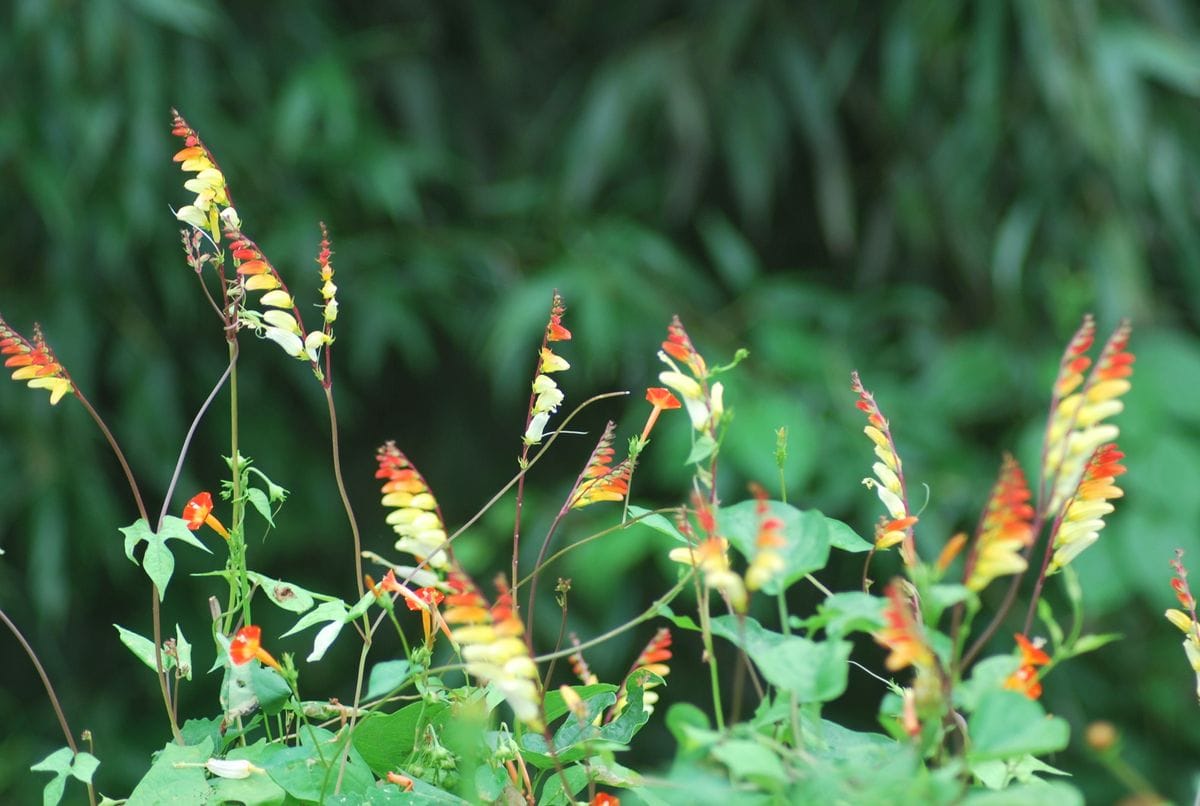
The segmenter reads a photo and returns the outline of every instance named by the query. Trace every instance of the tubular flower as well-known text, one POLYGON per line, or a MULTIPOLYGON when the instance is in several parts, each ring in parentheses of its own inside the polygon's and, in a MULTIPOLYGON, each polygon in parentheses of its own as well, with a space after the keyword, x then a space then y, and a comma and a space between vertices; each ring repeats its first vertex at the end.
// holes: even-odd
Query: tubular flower
POLYGON ((393 508, 386 520, 400 537, 395 544, 396 549, 413 555, 419 563, 427 560, 430 567, 441 570, 449 567, 447 535, 438 504, 425 480, 392 440, 377 449, 378 468, 375 477, 386 480, 381 489, 383 506, 393 508))
POLYGON ((676 315, 668 327, 668 337, 657 355, 670 369, 659 374, 659 381, 679 394, 695 430, 706 433, 713 431, 723 415, 723 387, 721 383, 707 384, 708 369, 703 358, 694 348, 678 317, 676 315), (676 362, 681 362, 691 374, 684 374, 676 362))
POLYGON ((231 240, 230 246, 234 265, 244 291, 263 292, 259 302, 264 310, 258 311, 242 307, 244 326, 253 329, 257 335, 275 342, 289 355, 297 359, 315 361, 306 351, 307 335, 296 313, 294 300, 278 272, 255 243, 235 228, 225 229, 231 240))
POLYGON ((194 495, 185 505, 181 516, 190 531, 196 531, 203 525, 207 525, 228 541, 231 537, 223 525, 212 513, 213 501, 210 493, 205 491, 194 495))
POLYGON ((32 342, 27 340, 0 318, 0 354, 9 356, 4 363, 5 368, 15 368, 11 376, 14 381, 25 381, 30 388, 46 389, 50 394, 50 405, 55 405, 67 394, 73 392, 73 385, 66 371, 57 360, 44 338, 39 325, 34 325, 32 342))
POLYGON ((862 483, 870 489, 874 489, 887 511, 888 517, 880 521, 876 529, 875 544, 877 549, 886 549, 902 543, 901 552, 906 564, 912 565, 916 559, 911 527, 919 520, 910 511, 908 507, 901 461, 892 438, 888 422, 883 416, 871 393, 863 387, 857 372, 852 372, 852 390, 860 397, 855 406, 867 415, 868 424, 863 431, 875 445, 874 451, 879 460, 872 466, 876 478, 865 478, 862 483))
POLYGON ((653 407, 639 439, 644 443, 656 423, 661 411, 681 408, 682 404, 669 390, 663 387, 652 387, 647 389, 646 399, 653 407))
POLYGON ((1016 634, 1015 638, 1020 655, 1020 664, 1017 670, 1007 678, 1004 684, 1004 688, 1021 692, 1029 698, 1034 700, 1039 699, 1042 693, 1042 688, 1038 674, 1038 667, 1050 663, 1050 658, 1041 648, 1041 642, 1032 642, 1022 634, 1016 634))
POLYGON ((550 416, 557 411, 565 397, 550 374, 569 369, 569 363, 553 352, 547 345, 552 342, 571 340, 571 333, 560 323, 565 310, 561 296, 555 291, 552 298, 551 314, 547 325, 532 387, 528 420, 523 439, 526 448, 540 443, 550 416))
POLYGON ((778 551, 787 545, 782 533, 783 522, 770 514, 766 491, 760 485, 754 484, 752 488, 759 520, 759 530, 756 539, 757 552, 748 567, 745 576, 747 588, 752 591, 760 589, 768 582, 778 577, 784 570, 786 566, 784 558, 778 551))
POLYGON ((583 656, 582 651, 578 650, 580 642, 577 636, 571 632, 570 637, 572 645, 576 647, 577 651, 569 656, 568 660, 575 675, 584 685, 592 685, 600 682, 598 677, 593 673, 583 656))
POLYGON ((1196 675, 1197 684, 1196 691, 1198 700, 1200 697, 1200 627, 1197 623, 1196 602, 1187 582, 1187 571, 1182 563, 1183 549, 1176 549, 1176 558, 1171 561, 1171 565, 1177 575, 1170 581, 1178 600, 1186 612, 1175 609, 1168 609, 1165 614, 1168 619, 1185 634, 1183 645, 1189 664, 1196 675))
POLYGON ((1056 516, 1077 485, 1089 458, 1100 445, 1114 441, 1119 433, 1118 427, 1103 421, 1124 409, 1120 397, 1132 387, 1128 379, 1132 374, 1134 357, 1127 349, 1131 329, 1129 323, 1123 321, 1112 334, 1102 350, 1093 370, 1085 376, 1091 361, 1087 354, 1094 341, 1095 325, 1089 314, 1065 350, 1054 389, 1051 412, 1044 443, 1042 477, 1051 486, 1048 517, 1056 516))
POLYGON ((517 718, 534 730, 541 731, 544 727, 540 717, 541 696, 537 669, 521 636, 525 629, 513 610, 512 597, 502 578, 496 580, 500 593, 495 605, 489 608, 486 601, 473 583, 461 572, 452 572, 448 580, 452 593, 446 597, 443 618, 450 627, 453 640, 460 646, 466 672, 494 685, 509 704, 517 718))
POLYGON ((569 505, 569 509, 576 509, 600 502, 615 502, 622 501, 628 493, 632 467, 631 462, 627 459, 616 465, 612 465, 615 453, 612 447, 615 425, 610 420, 577 483, 569 505))
POLYGON ((434 587, 422 587, 415 592, 415 600, 411 598, 406 598, 406 604, 409 610, 420 610, 422 614, 422 622, 425 645, 430 643, 432 635, 432 612, 444 598, 444 594, 434 587))
POLYGON ((183 172, 195 173, 194 177, 185 182, 184 187, 197 195, 192 203, 181 208, 176 213, 177 219, 208 232, 214 241, 220 241, 220 220, 231 221, 238 227, 236 212, 233 208, 225 178, 212 155, 193 129, 176 110, 172 110, 172 134, 184 139, 184 147, 173 156, 173 161, 181 164, 183 172))
POLYGON ((1052 539, 1055 550, 1047 573, 1054 573, 1071 562, 1081 552, 1095 542, 1105 525, 1103 518, 1115 509, 1109 500, 1121 497, 1124 492, 1114 484, 1116 478, 1127 470, 1119 462, 1124 456, 1114 443, 1098 447, 1087 464, 1073 496, 1068 503, 1052 539))
POLYGON ((934 656, 914 616, 910 602, 904 597, 899 583, 893 580, 887 587, 885 591, 888 601, 883 613, 886 625, 883 629, 874 634, 875 641, 891 651, 885 662, 886 667, 891 671, 898 671, 911 665, 921 669, 933 666, 934 656))
POLYGON ((1026 569, 1027 562, 1020 552, 1033 542, 1032 522, 1035 512, 1029 501, 1031 494, 1020 466, 1011 455, 1005 454, 999 476, 985 509, 966 580, 967 588, 977 592, 983 589, 994 579, 1000 576, 1020 573, 1026 569))
POLYGON ((236 633, 231 642, 229 651, 231 660, 234 665, 243 665, 254 659, 258 659, 261 663, 282 672, 280 665, 266 650, 261 647, 261 627, 250 625, 242 628, 236 633))
MULTIPOLYGON (((747 593, 742 578, 732 570, 728 554, 729 541, 715 533, 715 521, 705 502, 697 496, 696 501, 697 518, 706 537, 696 544, 673 549, 668 554, 670 560, 697 568, 701 572, 705 586, 719 591, 737 612, 744 612, 747 604, 747 593)), ((681 521, 678 525, 681 532, 691 536, 691 526, 681 521)))
MULTIPOLYGON (((630 677, 639 671, 644 670, 664 678, 670 671, 667 661, 673 657, 670 648, 673 639, 668 628, 660 628, 647 644, 635 662, 622 686, 618 699, 611 710, 608 722, 623 711, 627 703, 626 691, 630 677)), ((659 698, 657 692, 650 691, 659 684, 647 681, 644 685, 643 694, 643 708, 647 714, 652 713, 659 698)))

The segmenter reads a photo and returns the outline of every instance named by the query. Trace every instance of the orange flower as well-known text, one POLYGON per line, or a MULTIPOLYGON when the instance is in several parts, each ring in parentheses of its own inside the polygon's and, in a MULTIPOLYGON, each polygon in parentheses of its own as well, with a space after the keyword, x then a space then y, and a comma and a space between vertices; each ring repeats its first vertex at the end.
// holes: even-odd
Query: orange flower
POLYGON ((1189 664, 1196 675, 1197 685, 1197 697, 1200 698, 1200 627, 1197 623, 1196 601, 1187 582, 1188 573, 1182 562, 1183 549, 1176 549, 1176 556, 1170 563, 1176 575, 1171 582, 1172 588, 1185 612, 1175 609, 1168 609, 1164 616, 1186 634, 1183 645, 1189 664))
POLYGON ((227 530, 216 517, 212 515, 213 501, 210 492, 201 492, 192 497, 184 506, 182 517, 189 529, 195 531, 206 524, 228 541, 230 536, 227 530))
POLYGON ((616 796, 603 792, 598 792, 590 802, 588 806, 620 806, 620 799, 616 796))
POLYGON ((628 459, 614 466, 612 464, 615 454, 612 444, 615 428, 615 424, 609 420, 601 437, 577 483, 569 508, 574 509, 581 508, 594 503, 622 501, 628 493, 633 466, 628 459))
POLYGON ((378 467, 375 477, 386 480, 381 489, 383 506, 394 509, 385 519, 399 536, 394 548, 413 555, 419 562, 427 560, 431 568, 440 570, 449 567, 449 550, 444 522, 437 502, 424 478, 391 440, 376 450, 378 467))
POLYGON ((1039 699, 1042 693, 1042 687, 1039 680, 1037 667, 1049 664, 1051 659, 1041 648, 1041 643, 1032 642, 1023 635, 1017 634, 1015 638, 1021 658, 1019 667, 1004 683, 1004 688, 1021 692, 1031 699, 1039 699))
POLYGON ((898 671, 911 665, 921 668, 931 666, 934 659, 932 651, 927 644, 914 617, 911 605, 905 598, 897 581, 892 581, 886 588, 888 603, 884 610, 885 627, 874 635, 875 640, 891 652, 885 662, 886 667, 892 671, 898 671))
POLYGON ((652 387, 647 389, 646 399, 653 407, 642 432, 641 439, 644 443, 662 411, 681 408, 681 403, 669 390, 663 387, 652 387))
POLYGON ((998 576, 1022 573, 1028 564, 1021 552, 1033 542, 1032 522, 1035 512, 1028 502, 1031 496, 1024 474, 1014 458, 1010 454, 1005 454, 999 476, 985 510, 973 553, 968 563, 966 584, 972 591, 980 591, 998 576))
POLYGON ((771 516, 766 491, 762 486, 755 483, 750 486, 756 501, 756 509, 759 520, 759 530, 756 539, 757 552, 746 571, 746 583, 748 590, 757 590, 780 574, 785 569, 785 560, 778 550, 786 546, 786 541, 782 534, 783 522, 778 518, 771 516))
POLYGON ((863 485, 874 489, 889 514, 876 528, 875 543, 877 549, 886 549, 901 543, 901 554, 906 564, 912 565, 916 560, 912 529, 917 520, 908 507, 901 460, 897 452, 888 424, 870 392, 864 388, 857 372, 852 372, 852 390, 860 397, 855 406, 867 415, 868 424, 863 431, 875 445, 874 451, 879 460, 872 466, 876 478, 864 478, 863 485))
POLYGON ((25 381, 30 388, 42 388, 50 392, 50 405, 56 405, 64 395, 73 391, 73 385, 64 368, 60 365, 45 341, 39 325, 34 325, 32 342, 27 340, 0 318, 0 354, 9 356, 4 363, 5 367, 16 368, 11 376, 14 381, 25 381))
POLYGON ((434 607, 444 600, 444 594, 435 588, 431 587, 424 587, 417 590, 414 595, 419 602, 406 598, 406 604, 409 610, 422 610, 421 603, 424 603, 428 607, 434 607))
POLYGON ((405 775, 394 772, 388 772, 386 778, 388 782, 399 786, 402 791, 412 791, 414 784, 413 779, 405 775))
POLYGON ((1080 553, 1095 542, 1105 525, 1103 517, 1115 510, 1109 500, 1123 496, 1123 491, 1113 483, 1126 469, 1119 462, 1125 456, 1113 443, 1098 447, 1085 467, 1084 472, 1057 525, 1053 538, 1054 554, 1047 573, 1054 573, 1071 562, 1080 553))
POLYGON ((561 296, 555 290, 552 300, 551 314, 546 330, 545 341, 551 342, 571 340, 573 334, 561 324, 562 315, 566 312, 561 296))
POLYGON ((723 385, 719 382, 708 385, 708 371, 705 361, 695 349, 679 319, 676 315, 668 327, 668 337, 657 355, 670 369, 659 374, 659 381, 679 394, 694 429, 711 437, 724 414, 723 395, 723 385), (690 374, 683 373, 675 360, 683 362, 690 374))
POLYGON ((266 650, 261 647, 261 627, 250 625, 242 628, 236 633, 230 644, 230 655, 232 662, 236 665, 243 665, 256 658, 263 664, 282 672, 280 665, 266 650))
MULTIPOLYGON (((670 669, 667 663, 672 657, 671 647, 672 637, 668 628, 660 628, 644 648, 634 663, 620 689, 617 701, 609 712, 605 721, 609 722, 623 711, 627 703, 626 689, 630 676, 643 669, 660 677, 668 676, 670 669)), ((643 707, 646 713, 652 713, 659 698, 658 693, 651 690, 659 684, 647 681, 643 685, 643 707)))
POLYGON ((1088 315, 1066 349, 1055 384, 1050 417, 1044 442, 1042 478, 1051 484, 1047 518, 1053 518, 1068 499, 1077 485, 1089 459, 1098 447, 1117 438, 1120 429, 1104 420, 1124 410, 1120 397, 1131 388, 1129 378, 1133 371, 1134 356, 1127 350, 1131 329, 1128 322, 1121 322, 1101 351, 1093 370, 1084 376, 1092 361, 1087 354, 1094 341, 1095 327, 1092 317, 1088 315))
POLYGON ((240 225, 229 194, 225 178, 212 155, 196 133, 177 111, 173 110, 172 134, 184 139, 184 147, 173 156, 173 161, 179 163, 182 171, 197 174, 185 183, 184 188, 197 195, 192 203, 179 209, 175 214, 178 219, 208 232, 215 242, 221 238, 219 222, 223 220, 236 228, 240 225))
POLYGON ((552 342, 570 340, 572 334, 560 323, 565 310, 561 296, 555 291, 552 298, 551 312, 540 351, 535 377, 532 383, 529 413, 525 432, 522 438, 526 449, 541 442, 550 416, 557 411, 564 398, 564 394, 549 374, 570 369, 569 363, 553 352, 547 345, 552 342))

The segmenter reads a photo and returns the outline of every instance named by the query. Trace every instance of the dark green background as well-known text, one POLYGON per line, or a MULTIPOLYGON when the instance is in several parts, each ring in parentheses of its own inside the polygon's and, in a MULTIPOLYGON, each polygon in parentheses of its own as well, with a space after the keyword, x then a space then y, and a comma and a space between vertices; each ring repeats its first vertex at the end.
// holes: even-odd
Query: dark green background
MULTIPOLYGON (((567 298, 568 406, 599 390, 632 389, 630 403, 603 403, 581 421, 594 435, 609 416, 623 423, 621 440, 640 427, 666 321, 677 312, 712 362, 748 346, 752 356, 728 383, 736 420, 723 460, 725 500, 737 500, 751 479, 773 486, 773 429, 789 425, 788 498, 870 531, 879 503, 859 485, 872 459, 846 378, 857 367, 890 418, 919 502, 930 488, 921 534, 927 554, 974 521, 1006 447, 1032 463, 1054 364, 1082 314, 1092 310, 1105 331, 1131 316, 1138 369, 1122 425, 1127 495, 1098 544, 1079 560, 1092 631, 1122 631, 1127 638, 1048 678, 1044 703, 1077 731, 1096 718, 1120 725, 1128 759, 1171 798, 1192 798, 1200 740, 1192 674, 1162 609, 1172 604, 1167 563, 1175 546, 1193 547, 1200 513, 1200 347, 1195 340, 1200 286, 1200 38, 1194 9, 1183 0, 1133 2, 948 0, 889 2, 232 3, 13 0, 0 11, 0 312, 18 330, 40 320, 58 354, 118 433, 156 511, 189 420, 224 366, 224 341, 182 258, 170 207, 187 203, 167 123, 177 105, 220 158, 247 229, 282 270, 300 299, 316 302, 317 221, 330 225, 342 308, 335 354, 348 480, 369 547, 390 546, 372 475, 374 446, 394 437, 431 480, 452 525, 462 522, 513 473, 536 343, 554 286, 567 298)), ((117 529, 137 517, 118 470, 80 406, 9 384, 0 390, 0 603, 34 641, 61 692, 73 726, 96 734, 100 790, 121 796, 167 737, 152 676, 119 646, 111 622, 148 633, 147 580, 122 555, 117 529)), ((243 449, 293 494, 274 534, 252 554, 258 569, 323 591, 352 592, 351 550, 331 475, 323 398, 305 367, 248 338, 242 355, 243 449)), ((584 637, 636 612, 664 588, 665 548, 647 533, 617 538, 548 573, 574 577, 572 624, 584 637)), ((62 742, 33 672, 10 639, 0 640, 0 792, 16 803, 33 800, 42 781, 26 769, 62 742)), ((666 419, 635 482, 635 501, 673 503, 681 498, 686 423, 666 419)), ((570 439, 531 477, 526 524, 534 543, 592 444, 570 439)), ((164 606, 167 624, 183 623, 207 669, 207 583, 184 578, 207 558, 186 553, 164 606)), ((223 399, 201 430, 172 512, 197 488, 217 489, 228 441, 223 399)), ((465 557, 481 579, 505 565, 510 501, 473 530, 465 557)), ((353 655, 345 647, 303 672, 307 697, 348 696, 353 655)), ((1097 803, 1123 792, 1075 743, 1056 760, 1097 803)), ((833 714, 868 729, 883 687, 859 674, 833 714)), ((704 695, 695 647, 682 639, 664 701, 704 695)), ((616 675, 652 631, 649 627, 593 655, 597 670, 616 675)), ((278 640, 289 622, 262 611, 271 649, 306 655, 309 638, 278 640)), ((185 714, 216 711, 212 679, 184 692, 185 714)), ((859 569, 851 562, 826 578, 850 588, 859 569)), ((560 539, 585 536, 590 518, 573 517, 560 539)), ((662 760, 662 734, 650 734, 645 764, 662 760)), ((864 645, 856 658, 880 669, 880 651, 864 645)))

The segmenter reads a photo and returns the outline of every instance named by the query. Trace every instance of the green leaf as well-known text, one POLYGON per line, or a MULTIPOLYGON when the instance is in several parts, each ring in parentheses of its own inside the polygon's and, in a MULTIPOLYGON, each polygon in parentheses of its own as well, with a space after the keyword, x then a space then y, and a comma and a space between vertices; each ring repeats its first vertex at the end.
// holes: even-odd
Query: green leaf
POLYGON ((805 575, 825 567, 829 556, 829 545, 828 519, 817 511, 804 511, 777 501, 766 502, 767 513, 759 514, 760 502, 750 500, 720 509, 717 514, 718 530, 746 559, 751 559, 759 552, 756 543, 763 517, 777 518, 782 524, 782 534, 787 544, 777 551, 784 558, 785 568, 781 577, 772 580, 763 586, 763 593, 774 595, 805 575))
POLYGON ((52 753, 41 761, 30 767, 31 771, 55 773, 53 777, 45 786, 43 792, 43 806, 55 806, 60 802, 65 789, 66 779, 70 771, 74 754, 69 747, 64 747, 52 753))
POLYGON ((673 704, 668 708, 665 721, 667 727, 675 739, 679 756, 694 755, 718 740, 722 734, 712 730, 707 714, 692 703, 683 702, 673 704))
POLYGON ((408 660, 393 660, 378 663, 371 669, 365 699, 369 700, 381 697, 401 688, 410 676, 413 666, 408 660))
POLYGON ((692 445, 692 447, 684 463, 686 465, 696 464, 702 462, 710 457, 717 448, 717 444, 711 437, 706 434, 701 434, 696 437, 692 445))
MULTIPOLYGON (((313 727, 302 727, 299 732, 301 742, 299 746, 282 747, 264 758, 261 763, 272 779, 290 795, 300 800, 320 802, 333 793, 333 786, 339 772, 341 742, 330 731, 313 727)), ((353 745, 349 751, 349 756, 342 782, 342 792, 360 798, 369 789, 373 789, 375 780, 370 769, 353 745)))
MULTIPOLYGON (((630 677, 627 686, 627 703, 619 715, 609 723, 599 726, 593 724, 595 718, 616 701, 615 692, 599 692, 584 702, 589 709, 584 720, 569 715, 553 738, 558 763, 571 763, 590 756, 599 748, 612 745, 624 747, 649 719, 643 703, 644 687, 647 682, 663 683, 661 678, 642 669, 630 677)), ((555 767, 555 759, 550 756, 544 737, 538 734, 526 733, 521 741, 526 761, 544 769, 555 767)))
POLYGON ((853 632, 873 632, 881 628, 884 623, 882 612, 886 602, 883 598, 858 591, 849 591, 828 597, 818 605, 817 615, 805 620, 804 624, 811 629, 823 628, 830 637, 839 638, 853 632))
POLYGON ((292 583, 275 579, 253 571, 247 571, 247 577, 262 590, 275 605, 290 612, 303 613, 312 608, 315 602, 313 594, 309 591, 292 583))
POLYGON ((1062 718, 1047 716, 1039 704, 1019 693, 1005 690, 993 690, 983 696, 968 723, 971 744, 967 759, 973 762, 994 759, 1014 759, 1028 754, 1034 756, 1064 749, 1069 741, 1069 726, 1062 718))
POLYGON ((303 616, 291 629, 281 635, 281 638, 295 634, 313 625, 324 622, 334 622, 345 623, 347 611, 345 604, 340 599, 323 603, 303 616))
POLYGON ((353 735, 353 746, 376 775, 383 777, 410 754, 422 728, 428 723, 439 724, 449 717, 449 705, 439 702, 415 702, 390 714, 375 714, 360 722, 353 735))
MULTIPOLYGON (((149 668, 157 673, 157 667, 155 647, 154 642, 115 623, 113 626, 118 630, 120 640, 131 652, 149 668)), ((163 670, 173 668, 174 659, 166 655, 162 655, 163 670)))
POLYGON ((729 768, 731 776, 735 779, 745 779, 776 790, 780 784, 786 783, 788 777, 783 765, 778 756, 766 746, 756 741, 732 739, 717 744, 710 749, 712 756, 729 768))
POLYGON ((1115 633, 1109 633, 1107 634, 1095 634, 1083 635, 1071 646, 1070 657, 1073 657, 1094 651, 1110 643, 1124 639, 1123 634, 1115 633))
POLYGON ((574 803, 574 797, 588 784, 588 770, 579 764, 565 769, 564 773, 570 793, 570 798, 564 791, 562 781, 556 776, 550 780, 544 788, 542 798, 538 801, 539 806, 566 806, 574 803))
POLYGON ((275 526, 271 507, 266 493, 260 489, 251 486, 246 492, 246 496, 248 501, 259 514, 272 528, 275 526))
POLYGON ((656 612, 668 619, 679 628, 691 631, 700 631, 700 626, 689 616, 685 614, 678 615, 674 613, 672 608, 667 604, 660 604, 656 612))
POLYGON ((666 516, 648 509, 634 505, 629 505, 630 516, 639 525, 645 526, 669 537, 680 543, 689 544, 687 539, 666 516))
POLYGON ((1067 776, 1071 774, 1045 763, 1031 755, 1027 755, 1014 764, 1012 761, 998 760, 983 761, 970 765, 971 772, 989 789, 999 790, 1009 786, 1013 781, 1024 783, 1042 780, 1036 777, 1036 773, 1044 773, 1067 776))
MULTIPOLYGON (((546 693, 543 704, 546 722, 552 722, 569 710, 560 691, 556 689, 546 693)), ((587 701, 598 694, 617 691, 617 686, 610 684, 599 683, 590 685, 571 687, 582 700, 587 701)))
POLYGON ((955 688, 955 704, 969 713, 975 711, 984 696, 990 692, 1002 689, 1006 679, 1016 671, 1019 665, 1018 659, 1011 655, 999 655, 985 658, 972 666, 970 678, 955 688))
POLYGON ((854 553, 864 553, 871 550, 872 544, 863 538, 854 530, 842 521, 829 517, 825 517, 828 529, 830 546, 841 550, 854 553))
POLYGON ((174 570, 174 558, 166 542, 171 539, 179 540, 211 554, 209 549, 189 530, 185 521, 173 516, 165 516, 162 521, 162 527, 158 533, 154 533, 144 519, 140 519, 130 526, 118 529, 125 535, 124 544, 126 556, 136 564, 133 553, 139 542, 147 542, 146 550, 142 560, 142 566, 146 573, 158 589, 160 601, 164 599, 166 590, 174 570))
POLYGON ((722 616, 712 619, 713 634, 723 637, 744 648, 768 681, 779 687, 794 692, 802 702, 824 702, 838 698, 846 690, 848 662, 852 643, 833 639, 817 642, 798 636, 790 636, 766 630, 754 618, 746 617, 740 626, 736 616, 722 616))
POLYGON ((201 765, 213 755, 213 744, 209 739, 198 745, 182 746, 170 742, 156 754, 153 765, 134 790, 126 802, 126 806, 190 806, 211 802, 212 790, 207 781, 204 769, 201 765), (194 766, 176 766, 181 764, 194 766))
POLYGON ((286 681, 274 670, 252 662, 250 676, 251 687, 264 714, 271 715, 279 713, 286 704, 292 693, 286 681))
POLYGON ((964 806, 1084 806, 1085 801, 1080 792, 1074 787, 1066 783, 1037 781, 1009 787, 1001 791, 987 792, 972 792, 962 802, 964 806))

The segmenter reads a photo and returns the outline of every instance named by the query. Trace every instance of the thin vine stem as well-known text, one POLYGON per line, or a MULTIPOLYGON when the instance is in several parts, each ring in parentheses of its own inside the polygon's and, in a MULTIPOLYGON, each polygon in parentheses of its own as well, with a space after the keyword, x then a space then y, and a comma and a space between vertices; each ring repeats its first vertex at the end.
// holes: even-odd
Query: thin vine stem
POLYGON ((365 587, 362 563, 362 546, 359 528, 347 491, 341 464, 338 420, 331 385, 324 385, 330 424, 331 448, 335 480, 350 527, 353 542, 356 585, 359 599, 365 594, 365 587))

